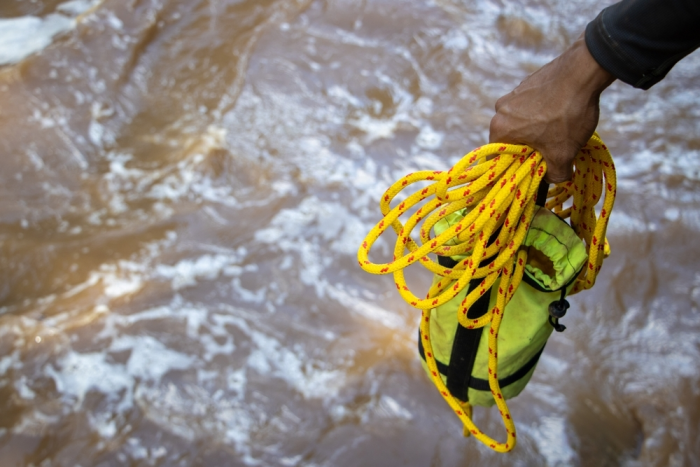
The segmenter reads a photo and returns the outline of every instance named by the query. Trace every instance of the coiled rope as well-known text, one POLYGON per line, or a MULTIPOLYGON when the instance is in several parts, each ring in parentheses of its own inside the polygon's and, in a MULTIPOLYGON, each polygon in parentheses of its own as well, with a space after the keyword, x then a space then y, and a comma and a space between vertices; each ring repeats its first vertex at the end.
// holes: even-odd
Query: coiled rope
MULTIPOLYGON (((528 252, 520 248, 533 218, 538 187, 546 172, 546 164, 538 152, 527 146, 495 143, 474 149, 447 171, 424 171, 408 174, 386 190, 379 204, 384 218, 373 227, 358 250, 360 268, 371 274, 393 274, 397 289, 406 302, 422 311, 420 330, 427 365, 434 383, 444 398, 464 424, 465 437, 470 434, 499 453, 510 451, 516 444, 516 429, 498 382, 498 332, 505 308, 522 280, 528 252), (450 301, 474 279, 482 279, 482 283, 465 297, 458 312, 458 322, 469 330, 491 324, 488 336, 489 360, 489 385, 505 427, 508 438, 502 444, 479 430, 471 420, 471 406, 452 397, 439 374, 430 341, 430 310, 450 301), (403 269, 416 263, 443 278, 432 285, 424 299, 416 296, 406 284, 403 269), (395 244, 393 262, 375 264, 369 260, 370 249, 390 225, 398 236, 395 244), (467 319, 467 311, 479 297, 488 291, 500 277, 495 307, 479 319, 467 319), (431 229, 441 219, 465 207, 469 211, 462 220, 433 239, 430 235, 431 229), (391 201, 411 184, 424 181, 433 182, 410 195, 392 209, 391 201), (469 255, 452 268, 446 268, 430 258, 429 254, 444 256, 469 255), (422 220, 417 242, 410 235, 422 220), (400 215, 411 214, 405 225, 399 221, 400 215), (489 240, 499 227, 500 231, 489 245, 489 240), (482 260, 493 258, 489 263, 481 266, 482 260)), ((594 134, 575 159, 572 181, 557 184, 549 190, 545 207, 564 219, 569 218, 571 227, 585 243, 589 261, 575 281, 571 294, 593 287, 609 248, 605 235, 616 192, 616 175, 611 155, 598 135, 594 134), (600 213, 595 211, 604 191, 600 213)))

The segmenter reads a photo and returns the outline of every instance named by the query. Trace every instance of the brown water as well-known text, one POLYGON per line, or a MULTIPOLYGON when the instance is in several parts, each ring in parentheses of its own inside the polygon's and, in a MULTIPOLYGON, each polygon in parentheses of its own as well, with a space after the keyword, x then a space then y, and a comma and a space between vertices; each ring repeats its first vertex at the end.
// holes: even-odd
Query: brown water
MULTIPOLYGON (((700 55, 691 55, 648 93, 616 82, 604 95, 600 131, 616 158, 620 183, 609 234, 613 251, 594 290, 573 298, 565 333, 553 336, 529 387, 510 404, 520 433, 518 447, 502 456, 461 435, 460 424, 423 374, 415 348, 418 313, 399 301, 390 278, 370 277, 355 266, 356 247, 378 217, 377 200, 390 182, 412 170, 448 168, 466 151, 486 141, 494 101, 568 45, 607 1, 408 0, 105 0, 41 52, 0 70, 0 466, 500 466, 700 466, 700 242, 700 55)), ((62 2, 3 0, 0 17, 53 14, 62 2)), ((502 429, 495 410, 476 409, 476 421, 500 438, 502 429)))

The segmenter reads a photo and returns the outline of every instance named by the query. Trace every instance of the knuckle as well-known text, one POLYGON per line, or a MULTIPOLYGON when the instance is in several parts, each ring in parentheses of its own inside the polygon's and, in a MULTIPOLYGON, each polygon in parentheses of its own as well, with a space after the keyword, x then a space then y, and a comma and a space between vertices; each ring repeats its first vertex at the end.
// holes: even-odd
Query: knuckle
POLYGON ((502 119, 498 116, 493 117, 490 124, 489 131, 490 141, 493 142, 497 141, 503 134, 503 130, 502 119))
POLYGON ((504 97, 500 97, 495 103, 495 109, 497 113, 502 106, 503 104, 503 101, 504 97))

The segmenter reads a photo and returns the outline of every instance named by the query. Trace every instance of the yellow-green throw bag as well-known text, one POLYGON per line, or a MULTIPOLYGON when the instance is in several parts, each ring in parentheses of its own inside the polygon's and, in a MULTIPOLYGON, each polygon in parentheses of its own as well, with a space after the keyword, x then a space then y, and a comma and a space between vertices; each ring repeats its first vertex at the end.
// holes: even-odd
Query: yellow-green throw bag
MULTIPOLYGON (((587 260, 586 246, 566 222, 547 209, 538 206, 526 237, 521 247, 529 250, 522 282, 505 308, 498 336, 498 377, 503 396, 507 399, 518 395, 530 379, 552 329, 564 330, 557 320, 567 311, 568 303, 564 299, 587 260)), ((440 375, 453 396, 472 405, 490 406, 495 403, 488 382, 488 333, 491 325, 469 330, 459 324, 457 314, 461 303, 469 292, 478 286, 481 281, 477 279, 447 303, 431 310, 430 331, 432 346, 440 375)), ((495 304, 499 284, 500 278, 490 290, 478 299, 467 312, 467 318, 475 319, 487 313, 495 304)), ((441 220, 434 227, 437 236, 462 219, 466 213, 462 209, 441 220)), ((452 267, 467 256, 438 257, 444 267, 452 267)), ((419 337, 419 351, 425 368, 425 354, 419 337)), ((435 281, 442 279, 436 275, 435 281)))

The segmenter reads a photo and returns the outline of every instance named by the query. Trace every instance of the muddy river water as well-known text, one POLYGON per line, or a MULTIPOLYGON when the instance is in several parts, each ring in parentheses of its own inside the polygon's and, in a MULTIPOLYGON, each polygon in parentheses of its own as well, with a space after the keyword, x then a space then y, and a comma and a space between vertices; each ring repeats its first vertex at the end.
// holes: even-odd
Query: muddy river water
MULTIPOLYGON (((518 447, 508 455, 495 454, 472 439, 462 439, 460 423, 423 373, 415 347, 418 313, 400 300, 390 277, 371 277, 356 267, 355 250, 378 216, 377 200, 390 183, 410 171, 448 168, 468 151, 486 141, 495 100, 564 49, 608 1, 573 0, 1 0, 0 5, 0 329, 0 466, 436 466, 700 466, 700 79, 700 54, 689 56, 647 93, 617 82, 603 94, 599 131, 616 159, 620 188, 609 231, 612 252, 594 289, 573 298, 564 333, 553 335, 528 388, 510 404, 518 429, 518 447)), ((500 438, 502 431, 497 410, 476 409, 476 421, 500 438)))

